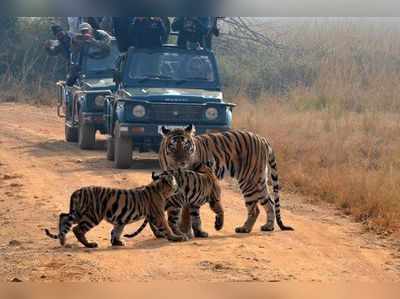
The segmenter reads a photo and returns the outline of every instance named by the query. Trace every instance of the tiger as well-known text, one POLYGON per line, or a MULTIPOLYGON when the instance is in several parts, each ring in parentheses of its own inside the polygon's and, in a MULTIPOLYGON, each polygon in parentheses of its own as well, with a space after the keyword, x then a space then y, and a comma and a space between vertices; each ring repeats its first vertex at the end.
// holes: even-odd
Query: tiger
MULTIPOLYGON (((208 237, 208 233, 202 230, 202 226, 199 211, 201 206, 208 203, 212 211, 216 214, 214 227, 217 231, 222 229, 224 222, 224 211, 221 202, 221 189, 212 168, 212 163, 208 161, 205 163, 201 162, 191 165, 190 170, 179 168, 176 170, 171 170, 165 171, 160 174, 152 173, 152 179, 156 181, 163 175, 171 175, 176 178, 180 191, 176 194, 167 199, 166 208, 168 215, 168 222, 173 232, 178 235, 184 234, 192 239, 191 230, 186 229, 182 232, 179 226, 180 215, 182 207, 190 207, 191 225, 195 237, 204 238, 208 237)), ((154 225, 150 221, 150 226, 156 237, 163 237, 154 225)), ((136 233, 131 235, 127 234, 123 237, 134 237, 136 233)), ((189 223, 183 227, 188 227, 189 223)))
MULTIPOLYGON (((59 240, 61 246, 65 246, 66 240, 66 235, 70 230, 72 225, 75 224, 73 231, 78 241, 88 248, 96 248, 98 243, 90 242, 86 239, 85 234, 94 227, 98 225, 104 219, 113 225, 111 233, 111 242, 112 246, 124 246, 120 238, 125 225, 138 221, 144 218, 146 223, 147 218, 156 225, 157 229, 166 233, 168 241, 184 241, 188 238, 184 236, 178 236, 173 233, 166 220, 164 215, 166 200, 178 191, 178 185, 175 178, 171 175, 165 175, 146 186, 133 189, 120 189, 92 186, 84 187, 73 192, 70 198, 70 208, 69 213, 61 213, 59 216, 59 231, 58 235, 53 234, 46 228, 45 232, 48 237, 59 240)), ((144 228, 143 224, 139 229, 137 233, 144 228)))
MULTIPOLYGON (((260 212, 258 202, 265 208, 267 216, 266 224, 261 226, 261 231, 273 231, 275 226, 275 217, 280 230, 295 230, 291 227, 283 224, 280 212, 279 183, 276 159, 272 147, 266 138, 245 130, 234 129, 222 132, 218 132, 195 135, 195 129, 193 125, 189 125, 185 128, 169 129, 165 127, 161 128, 163 138, 160 145, 159 158, 162 170, 175 169, 181 167, 187 167, 196 162, 209 161, 214 161, 214 173, 218 179, 223 179, 227 174, 236 179, 244 198, 247 211, 247 219, 243 225, 235 228, 235 233, 250 233, 260 212), (275 201, 271 198, 267 182, 270 175, 275 201)), ((182 218, 188 217, 188 210, 184 209, 182 218)))

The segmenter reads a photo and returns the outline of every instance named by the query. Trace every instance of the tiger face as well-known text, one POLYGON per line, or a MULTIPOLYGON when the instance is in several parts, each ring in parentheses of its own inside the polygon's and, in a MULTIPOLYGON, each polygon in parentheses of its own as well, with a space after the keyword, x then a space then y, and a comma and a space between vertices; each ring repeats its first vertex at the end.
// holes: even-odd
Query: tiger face
POLYGON ((162 187, 167 188, 168 188, 167 192, 173 194, 177 193, 177 192, 179 188, 178 184, 174 176, 169 174, 162 174, 164 175, 160 175, 156 178, 153 177, 153 181, 154 179, 155 183, 159 183, 162 187))
POLYGON ((162 133, 164 137, 165 151, 168 161, 176 168, 182 167, 183 168, 187 168, 190 164, 196 150, 194 141, 193 139, 195 132, 193 125, 189 125, 184 129, 178 129, 170 130, 162 126, 162 133))

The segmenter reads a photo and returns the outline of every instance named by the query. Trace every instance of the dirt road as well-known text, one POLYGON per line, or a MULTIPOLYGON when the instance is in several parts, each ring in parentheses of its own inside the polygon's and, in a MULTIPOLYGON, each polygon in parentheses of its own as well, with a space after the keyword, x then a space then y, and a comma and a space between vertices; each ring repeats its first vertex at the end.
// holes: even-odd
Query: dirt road
MULTIPOLYGON (((246 211, 239 195, 228 181, 223 183, 223 199, 226 212, 226 222, 223 231, 215 232, 213 228, 213 215, 206 206, 202 210, 204 225, 211 237, 207 239, 197 239, 183 243, 170 243, 164 240, 155 240, 148 228, 136 238, 125 242, 127 246, 119 250, 109 246, 110 225, 104 223, 89 233, 88 238, 99 243, 100 248, 92 250, 82 248, 72 234, 68 235, 69 248, 60 248, 57 241, 46 238, 42 229, 48 227, 55 229, 59 213, 68 209, 69 196, 72 191, 84 185, 103 185, 119 187, 133 187, 149 182, 151 170, 158 167, 156 155, 141 156, 130 170, 115 170, 105 158, 104 142, 99 142, 97 151, 80 151, 76 145, 63 142, 63 122, 55 116, 55 109, 16 104, 0 104, 0 281, 20 280, 25 281, 114 281, 129 280, 142 281, 165 280, 206 281, 283 281, 289 280, 304 281, 400 281, 400 250, 388 242, 368 233, 364 233, 361 226, 352 222, 330 207, 310 205, 306 200, 293 195, 283 194, 282 199, 284 221, 296 228, 295 232, 284 232, 260 233, 259 228, 265 219, 262 213, 253 233, 246 235, 236 235, 233 229, 244 222, 246 211)), ((132 224, 126 229, 132 231, 140 224, 132 224)))

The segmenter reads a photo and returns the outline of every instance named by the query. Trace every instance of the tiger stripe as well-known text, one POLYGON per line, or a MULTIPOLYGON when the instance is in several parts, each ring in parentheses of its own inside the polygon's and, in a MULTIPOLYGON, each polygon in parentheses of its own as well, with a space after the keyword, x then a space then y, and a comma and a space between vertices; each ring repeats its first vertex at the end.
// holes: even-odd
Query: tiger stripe
MULTIPOLYGON (((168 222, 173 232, 178 235, 185 234, 191 237, 191 230, 187 230, 187 226, 183 226, 183 232, 179 225, 180 216, 182 207, 188 207, 190 210, 190 222, 186 225, 191 225, 195 237, 208 237, 208 233, 202 230, 202 226, 199 211, 200 207, 207 203, 216 215, 215 220, 215 226, 216 230, 222 229, 224 220, 224 211, 221 205, 221 190, 218 181, 208 163, 197 163, 192 166, 190 170, 178 168, 177 170, 171 170, 165 171, 160 174, 153 173, 152 178, 156 180, 163 175, 170 175, 175 177, 180 191, 167 199, 166 209, 168 213, 168 222)), ((154 233, 161 237, 152 223, 150 223, 154 233)), ((129 237, 132 235, 123 235, 129 237)))
POLYGON ((178 129, 170 130, 162 128, 164 137, 161 143, 159 156, 162 169, 175 169, 179 167, 189 167, 192 163, 199 162, 214 161, 214 174, 221 180, 227 175, 236 179, 243 195, 248 213, 247 219, 243 225, 235 229, 237 233, 248 233, 252 230, 259 213, 258 202, 265 209, 267 216, 266 224, 260 228, 264 231, 274 231, 275 219, 281 230, 294 230, 292 228, 283 224, 280 211, 279 183, 277 165, 274 151, 266 138, 245 130, 233 130, 216 133, 209 133, 197 136, 191 124, 185 129, 178 129), (267 182, 270 177, 272 185, 272 199, 267 182))
POLYGON ((160 176, 159 179, 146 186, 133 189, 120 189, 92 186, 84 187, 72 193, 70 200, 70 209, 69 213, 61 213, 59 217, 59 231, 58 235, 52 234, 47 228, 45 231, 46 235, 54 239, 59 239, 60 245, 65 246, 65 237, 75 223, 77 225, 72 229, 76 237, 85 247, 92 248, 97 247, 96 243, 90 242, 85 238, 86 233, 96 226, 103 220, 105 220, 114 226, 111 232, 111 245, 116 246, 124 245, 120 239, 123 230, 126 225, 140 220, 145 219, 145 223, 141 226, 135 234, 136 236, 144 228, 149 220, 161 231, 165 233, 170 241, 181 241, 186 240, 186 236, 178 236, 173 233, 166 220, 164 214, 166 199, 174 194, 178 191, 178 186, 174 177, 170 175, 160 176))

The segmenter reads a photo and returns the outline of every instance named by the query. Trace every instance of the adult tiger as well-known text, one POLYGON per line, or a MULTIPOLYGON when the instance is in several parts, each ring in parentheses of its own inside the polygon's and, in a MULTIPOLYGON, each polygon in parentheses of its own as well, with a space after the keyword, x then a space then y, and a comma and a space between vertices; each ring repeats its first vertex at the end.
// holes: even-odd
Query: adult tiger
MULTIPOLYGON (((293 228, 284 225, 281 219, 280 210, 279 185, 277 167, 274 151, 266 138, 244 130, 237 130, 199 135, 195 135, 194 126, 190 125, 183 129, 168 129, 162 126, 163 139, 160 146, 160 165, 163 170, 187 167, 193 163, 203 161, 214 161, 214 168, 215 174, 219 179, 223 179, 227 171, 231 177, 236 178, 245 200, 248 216, 243 226, 235 228, 237 233, 250 233, 259 214, 258 201, 265 208, 267 215, 267 223, 261 227, 261 231, 270 231, 274 230, 275 217, 280 230, 293 230, 293 228), (267 183, 270 173, 274 196, 274 201, 270 198, 267 183)), ((186 217, 189 212, 186 210, 186 217)))
MULTIPOLYGON (((167 198, 178 192, 178 186, 175 178, 171 175, 159 176, 159 179, 146 186, 133 189, 119 189, 91 186, 82 188, 74 192, 71 196, 69 213, 61 213, 59 217, 59 231, 58 235, 51 234, 47 228, 45 231, 46 235, 54 239, 59 239, 61 245, 65 246, 65 237, 73 224, 78 224, 72 229, 78 241, 88 248, 95 248, 98 244, 87 241, 85 235, 88 231, 97 225, 104 219, 108 222, 114 225, 111 235, 111 244, 114 246, 124 246, 120 238, 125 225, 139 220, 145 218, 145 223, 147 223, 147 219, 156 225, 158 230, 164 231, 169 241, 183 241, 187 239, 184 235, 178 236, 173 233, 168 225, 164 215, 164 210, 167 198)), ((137 234, 145 227, 142 225, 136 234, 137 234)))
MULTIPOLYGON (((187 228, 192 227, 195 237, 208 237, 208 233, 202 230, 201 221, 199 211, 200 207, 207 203, 216 215, 215 222, 215 229, 218 230, 222 229, 224 221, 224 211, 220 201, 221 195, 221 189, 212 169, 212 163, 206 163, 201 162, 191 165, 190 170, 179 168, 176 170, 170 170, 157 174, 153 172, 152 176, 153 180, 158 180, 162 176, 167 175, 171 175, 175 178, 180 189, 176 194, 167 199, 166 208, 168 212, 168 222, 173 232, 178 235, 186 234, 191 238, 191 229, 187 228), (184 225, 184 231, 182 232, 179 226, 179 220, 182 207, 190 207, 190 222, 184 225)), ((160 233, 154 225, 150 221, 150 225, 156 237, 163 237, 162 233, 160 233)), ((134 237, 136 233, 124 235, 124 237, 134 237)))

